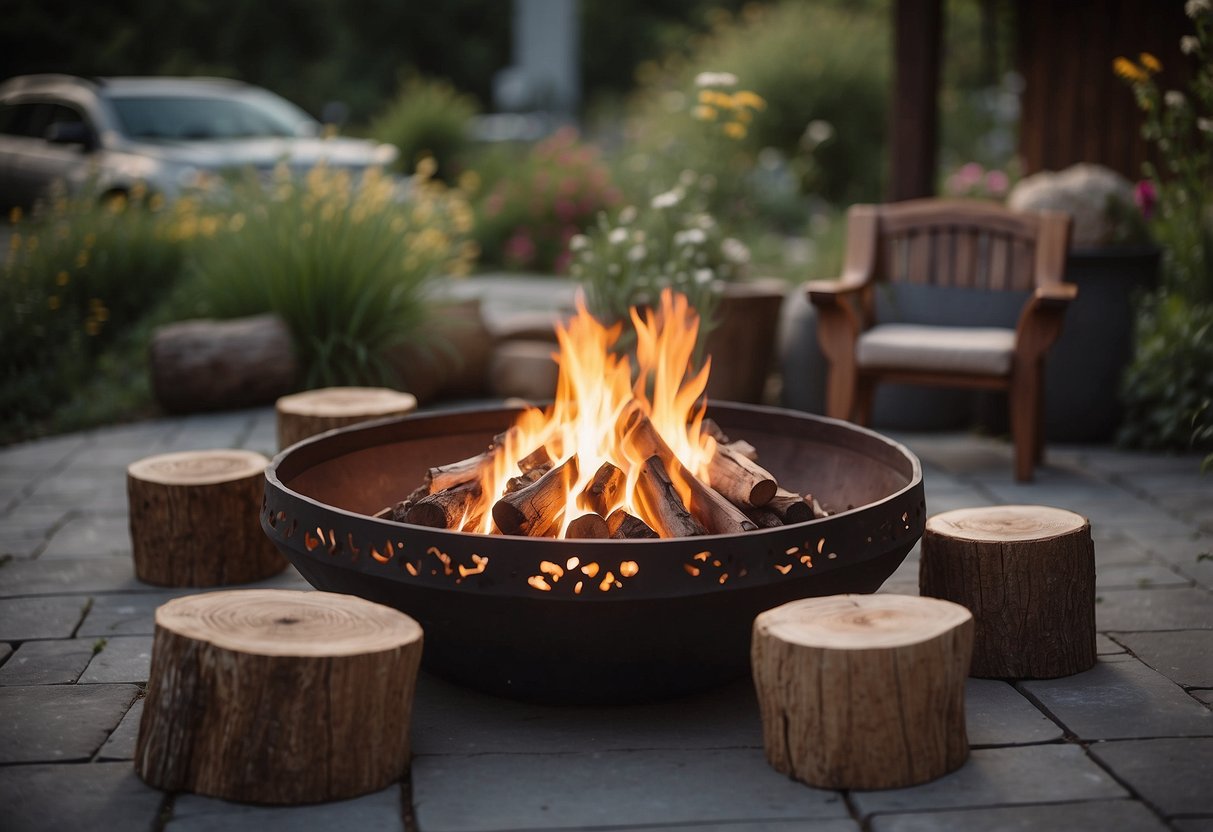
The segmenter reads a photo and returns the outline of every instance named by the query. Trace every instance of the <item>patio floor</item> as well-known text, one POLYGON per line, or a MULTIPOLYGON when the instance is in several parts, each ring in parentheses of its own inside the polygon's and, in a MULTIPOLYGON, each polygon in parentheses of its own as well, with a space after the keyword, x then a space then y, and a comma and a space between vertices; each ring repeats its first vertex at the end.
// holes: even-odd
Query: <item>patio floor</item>
MULTIPOLYGON (((1016 683, 969 680, 966 699, 972 758, 961 770, 923 787, 881 792, 834 792, 809 789, 772 771, 763 759, 756 702, 747 682, 676 702, 628 708, 537 707, 491 698, 423 676, 415 708, 414 759, 410 780, 356 800, 304 807, 269 809, 153 790, 136 778, 131 761, 149 663, 155 606, 180 593, 141 584, 132 574, 125 491, 125 465, 151 453, 218 447, 248 448, 272 455, 275 444, 273 411, 267 409, 120 426, 0 450, 0 635, 0 829, 26 829, 305 830, 318 829, 401 830, 654 829, 705 832, 989 830, 1213 830, 1213 558, 1200 555, 1213 549, 1213 477, 1200 477, 1197 458, 1131 454, 1102 448, 1050 447, 1049 462, 1032 485, 1013 484, 1007 444, 966 435, 898 435, 923 460, 929 512, 997 503, 1038 503, 1070 508, 1090 518, 1096 543, 1099 664, 1089 672, 1059 680, 1016 683)), ((917 592, 917 549, 882 591, 917 592)), ((306 588, 293 569, 259 586, 306 588)))

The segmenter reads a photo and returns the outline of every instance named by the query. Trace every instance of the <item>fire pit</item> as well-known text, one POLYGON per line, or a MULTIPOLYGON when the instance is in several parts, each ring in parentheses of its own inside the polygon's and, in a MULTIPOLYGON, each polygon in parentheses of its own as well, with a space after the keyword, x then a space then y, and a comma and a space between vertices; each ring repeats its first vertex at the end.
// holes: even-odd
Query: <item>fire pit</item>
POLYGON ((304 441, 279 454, 268 469, 262 526, 277 546, 316 588, 353 594, 398 608, 419 620, 425 629, 424 665, 459 683, 504 696, 560 703, 625 703, 675 696, 717 685, 747 673, 751 622, 759 612, 797 598, 847 592, 873 592, 894 571, 924 530, 925 514, 921 467, 908 449, 876 433, 842 422, 790 411, 733 404, 711 404, 707 413, 730 437, 748 441, 762 452, 763 463, 785 488, 827 496, 831 517, 739 534, 636 540, 585 540, 476 534, 413 525, 369 516, 400 498, 437 461, 472 457, 513 424, 519 410, 507 408, 423 414, 343 429, 304 441))

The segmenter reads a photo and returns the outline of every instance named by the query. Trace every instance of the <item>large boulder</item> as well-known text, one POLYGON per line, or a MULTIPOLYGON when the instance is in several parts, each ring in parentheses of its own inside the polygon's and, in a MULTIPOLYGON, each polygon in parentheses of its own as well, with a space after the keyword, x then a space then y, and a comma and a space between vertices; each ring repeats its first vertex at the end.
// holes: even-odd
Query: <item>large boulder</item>
POLYGON ((1069 214, 1073 218, 1072 244, 1074 248, 1102 248, 1137 241, 1133 238, 1140 234, 1143 227, 1135 206, 1133 185, 1121 175, 1100 165, 1081 163, 1057 172, 1041 172, 1025 178, 1016 184, 1008 198, 1008 207, 1020 211, 1057 211, 1069 214))

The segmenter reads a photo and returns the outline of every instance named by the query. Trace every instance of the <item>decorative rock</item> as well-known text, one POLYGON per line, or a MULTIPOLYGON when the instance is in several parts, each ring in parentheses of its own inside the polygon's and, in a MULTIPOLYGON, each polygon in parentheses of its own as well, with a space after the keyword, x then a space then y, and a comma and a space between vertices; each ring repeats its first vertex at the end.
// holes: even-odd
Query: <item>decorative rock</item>
POLYGON ((972 644, 973 622, 968 609, 946 601, 897 594, 831 596, 794 601, 758 615, 753 627, 752 666, 763 723, 767 760, 776 770, 816 787, 836 789, 898 788, 931 781, 960 767, 970 753, 965 730, 964 687, 972 644))
POLYGON ((1060 211, 1068 214, 1073 218, 1072 243, 1074 248, 1094 248, 1114 245, 1131 230, 1124 228, 1124 220, 1114 208, 1119 207, 1125 212, 1135 212, 1132 183, 1114 171, 1096 164, 1083 163, 1074 165, 1058 172, 1041 172, 1020 180, 1008 195, 1007 206, 1015 211, 1060 211), (1115 206, 1110 212, 1109 205, 1115 206))
POLYGON ((163 586, 213 586, 259 580, 281 572, 288 563, 260 528, 259 511, 264 492, 264 470, 269 461, 259 453, 239 450, 184 451, 149 457, 128 466, 127 473, 130 530, 136 575, 142 581, 163 586))
POLYGON ((953 601, 972 610, 976 627, 971 675, 984 678, 1055 678, 1087 670, 1095 664, 1094 553, 1088 521, 1073 512, 1044 506, 997 506, 954 510, 928 518, 923 536, 919 584, 921 594, 953 601))
POLYGON ((412 394, 385 388, 355 387, 331 387, 307 391, 279 398, 276 405, 278 446, 280 450, 311 436, 333 429, 385 417, 406 415, 417 408, 417 400, 412 394))
POLYGON ((409 731, 413 697, 422 646, 422 629, 404 613, 353 596, 281 590, 241 590, 188 596, 171 601, 157 610, 151 672, 135 755, 136 770, 147 783, 167 791, 187 791, 231 800, 260 803, 306 803, 343 799, 381 789, 405 775, 410 755, 409 731))

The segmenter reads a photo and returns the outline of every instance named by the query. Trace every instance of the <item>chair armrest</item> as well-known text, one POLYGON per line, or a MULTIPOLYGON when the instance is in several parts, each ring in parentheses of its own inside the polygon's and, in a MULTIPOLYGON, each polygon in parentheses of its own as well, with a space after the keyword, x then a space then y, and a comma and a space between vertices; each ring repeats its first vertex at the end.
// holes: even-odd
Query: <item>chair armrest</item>
POLYGON ((1033 300, 1042 303, 1063 305, 1075 299, 1078 293, 1078 288, 1076 284, 1064 282, 1040 285, 1035 288, 1033 295, 1033 300))
POLYGON ((1016 354, 1022 360, 1040 360, 1060 335, 1065 312, 1070 302, 1076 298, 1078 290, 1076 284, 1060 282, 1038 285, 1025 305, 1017 326, 1017 339, 1016 354))
POLYGON ((835 304, 845 298, 859 293, 868 285, 868 281, 854 276, 845 276, 836 280, 819 280, 809 281, 805 284, 807 293, 811 302, 817 305, 824 305, 835 304))

